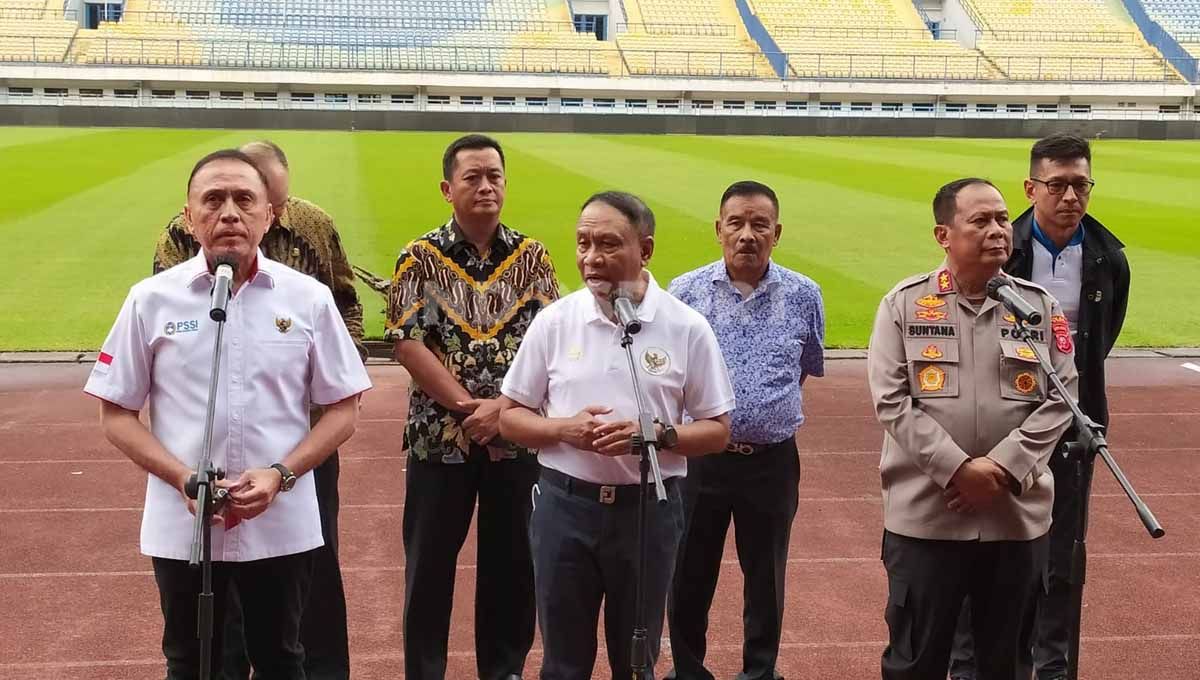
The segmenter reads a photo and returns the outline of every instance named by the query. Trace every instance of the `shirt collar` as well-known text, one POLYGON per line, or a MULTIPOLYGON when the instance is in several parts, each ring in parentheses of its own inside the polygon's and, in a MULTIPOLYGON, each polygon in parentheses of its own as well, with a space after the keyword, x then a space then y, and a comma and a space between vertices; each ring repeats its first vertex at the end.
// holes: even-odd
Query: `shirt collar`
MULTIPOLYGON (((769 260, 767 269, 752 295, 760 290, 768 290, 782 283, 783 278, 778 266, 774 262, 769 260)), ((733 282, 730 277, 728 270, 723 259, 717 261, 712 266, 711 279, 712 283, 722 283, 732 288, 733 282)))
POLYGON ((1083 244, 1085 228, 1081 221, 1065 248, 1059 248, 1041 229, 1036 219, 1036 216, 1032 216, 1031 222, 1032 226, 1032 237, 1044 247, 1045 247, 1052 257, 1056 259, 1061 252, 1067 248, 1078 246, 1083 244))
MULTIPOLYGON (((447 251, 469 243, 461 227, 453 216, 443 229, 443 237, 447 251)), ((498 245, 502 246, 510 253, 516 246, 516 233, 500 222, 493 240, 493 248, 498 245)))
MULTIPOLYGON (((647 286, 642 301, 636 307, 637 318, 643 322, 653 322, 661 297, 664 293, 657 283, 652 273, 643 268, 642 272, 647 276, 647 286)), ((600 323, 614 325, 612 321, 606 317, 600 307, 599 301, 589 292, 591 303, 587 308, 585 322, 590 323, 600 323)))
MULTIPOLYGON (((261 251, 256 251, 256 256, 251 270, 251 274, 247 281, 247 285, 262 285, 272 289, 275 285, 274 276, 272 269, 276 266, 274 262, 262 255, 261 251)), ((186 262, 185 266, 189 275, 187 281, 189 287, 195 286, 197 282, 203 280, 206 286, 211 286, 214 275, 209 271, 207 261, 202 249, 198 254, 186 262)))

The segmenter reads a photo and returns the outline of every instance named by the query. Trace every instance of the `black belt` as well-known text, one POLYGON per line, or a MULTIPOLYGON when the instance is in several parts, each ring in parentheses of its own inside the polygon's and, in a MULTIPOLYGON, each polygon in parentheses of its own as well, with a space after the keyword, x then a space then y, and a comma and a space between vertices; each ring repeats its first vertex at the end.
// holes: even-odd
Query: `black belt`
MULTIPOLYGON (((603 485, 578 479, 547 467, 542 467, 538 484, 544 483, 558 488, 570 495, 582 497, 604 505, 620 506, 637 503, 640 484, 610 485, 603 485)), ((664 485, 669 494, 678 479, 678 477, 664 478, 664 485)), ((654 494, 652 482, 647 493, 654 494)))
POLYGON ((767 444, 731 442, 727 445, 724 451, 725 453, 745 455, 746 456, 761 454, 771 449, 787 444, 790 440, 781 440, 783 441, 767 444))

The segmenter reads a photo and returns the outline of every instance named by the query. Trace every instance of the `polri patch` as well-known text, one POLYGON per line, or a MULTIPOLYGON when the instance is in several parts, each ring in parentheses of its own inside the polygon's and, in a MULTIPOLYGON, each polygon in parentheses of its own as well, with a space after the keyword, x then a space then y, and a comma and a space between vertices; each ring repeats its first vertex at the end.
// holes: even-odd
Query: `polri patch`
POLYGON ((946 382, 946 371, 937 365, 930 365, 922 369, 918 374, 918 383, 922 392, 937 392, 944 389, 946 382))

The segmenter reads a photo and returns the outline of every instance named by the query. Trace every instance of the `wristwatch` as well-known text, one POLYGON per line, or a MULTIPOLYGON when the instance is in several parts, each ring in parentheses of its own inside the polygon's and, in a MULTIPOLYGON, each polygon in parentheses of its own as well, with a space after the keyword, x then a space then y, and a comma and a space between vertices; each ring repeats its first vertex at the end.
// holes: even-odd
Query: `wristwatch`
POLYGON ((274 463, 270 467, 280 473, 282 478, 281 482, 280 491, 285 492, 290 491, 295 485, 297 478, 287 467, 280 463, 274 463))
POLYGON ((676 429, 671 425, 655 418, 653 422, 661 427, 662 431, 658 436, 658 444, 661 449, 671 449, 678 445, 678 434, 676 429))

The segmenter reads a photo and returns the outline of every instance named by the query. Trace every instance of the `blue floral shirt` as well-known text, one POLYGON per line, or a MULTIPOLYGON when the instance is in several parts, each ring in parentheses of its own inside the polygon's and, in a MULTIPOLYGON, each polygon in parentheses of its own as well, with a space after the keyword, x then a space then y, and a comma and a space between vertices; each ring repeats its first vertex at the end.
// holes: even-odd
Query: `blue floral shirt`
POLYGON ((761 444, 774 443, 793 437, 803 422, 801 381, 806 376, 824 376, 824 314, 820 288, 812 279, 771 262, 759 286, 745 298, 733 285, 722 260, 680 276, 670 283, 669 292, 702 314, 714 329, 734 385, 737 407, 732 415, 732 442, 761 444))

